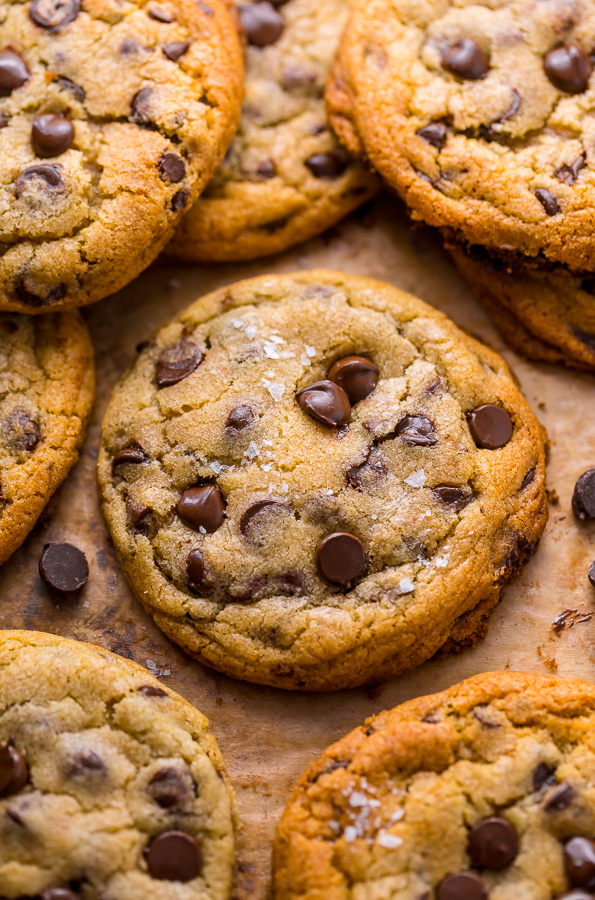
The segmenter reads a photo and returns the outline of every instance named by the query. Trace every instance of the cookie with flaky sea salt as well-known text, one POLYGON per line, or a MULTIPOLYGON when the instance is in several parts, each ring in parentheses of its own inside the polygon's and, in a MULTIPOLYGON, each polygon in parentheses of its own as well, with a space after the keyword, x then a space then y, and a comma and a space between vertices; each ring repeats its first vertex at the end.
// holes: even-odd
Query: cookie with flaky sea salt
POLYGON ((231 140, 240 114, 243 73, 242 50, 234 23, 222 0, 41 0, 0 0, 0 309, 34 313, 86 304, 111 294, 134 278, 164 248, 176 225, 216 170, 231 140))
POLYGON ((324 86, 340 36, 349 15, 349 0, 288 0, 272 4, 266 1, 237 3, 247 40, 246 92, 239 130, 224 162, 198 202, 186 214, 167 250, 171 255, 188 260, 229 260, 249 259, 279 252, 322 232, 372 196, 378 190, 378 181, 342 149, 329 126, 324 100, 324 86))
POLYGON ((0 634, 0 892, 3 897, 58 900, 227 900, 231 892, 234 867, 234 803, 221 755, 204 716, 180 696, 165 688, 142 667, 98 647, 38 632, 5 631, 0 634))
POLYGON ((564 263, 576 270, 595 269, 595 226, 591 211, 595 202, 595 165, 593 123, 595 92, 592 55, 595 48, 595 8, 591 0, 497 0, 426 0, 360 0, 342 43, 328 91, 332 124, 349 149, 369 162, 403 198, 416 218, 458 233, 462 241, 564 263))
POLYGON ((88 332, 77 310, 35 318, 18 314, 0 313, 0 565, 18 548, 32 529, 45 506, 77 460, 93 403, 95 386, 93 352, 88 332))
POLYGON ((334 689, 382 679, 415 667, 446 645, 449 650, 475 641, 506 583, 534 548, 546 522, 543 433, 502 359, 458 330, 442 313, 386 284, 327 270, 286 276, 272 275, 237 283, 198 300, 145 345, 115 390, 105 416, 98 466, 103 509, 122 565, 135 593, 162 630, 194 656, 229 675, 287 688, 334 689))
POLYGON ((513 900, 531 897, 558 900, 589 900, 595 888, 595 738, 595 688, 587 682, 506 671, 479 675, 438 694, 416 699, 372 718, 330 748, 303 774, 290 798, 278 829, 274 857, 276 900, 313 900, 324 895, 331 900, 362 897, 398 898, 402 900, 513 900))

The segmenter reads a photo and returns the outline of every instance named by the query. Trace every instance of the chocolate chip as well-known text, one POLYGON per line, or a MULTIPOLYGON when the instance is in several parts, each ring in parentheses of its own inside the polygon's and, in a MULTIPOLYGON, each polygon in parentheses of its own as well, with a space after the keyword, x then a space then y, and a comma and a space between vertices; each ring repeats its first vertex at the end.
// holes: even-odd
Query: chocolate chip
POLYGON ((551 217, 560 213, 560 207, 556 198, 551 192, 545 189, 537 189, 535 192, 535 196, 543 207, 547 215, 551 217))
POLYGON ((363 571, 365 563, 365 555, 362 543, 356 536, 345 532, 335 532, 325 537, 319 542, 316 552, 316 560, 319 572, 327 581, 345 586, 349 586, 352 581, 363 571))
POLYGON ((568 186, 573 186, 575 183, 581 170, 586 166, 586 157, 582 155, 574 160, 570 165, 562 165, 555 173, 557 178, 568 186))
POLYGON ((258 47, 264 47, 275 43, 284 31, 284 21, 271 3, 264 0, 264 2, 252 3, 239 3, 239 10, 242 26, 247 36, 249 43, 258 47))
POLYGON ((112 473, 115 474, 116 469, 123 465, 137 465, 148 461, 149 457, 141 446, 137 442, 133 442, 116 453, 112 461, 112 473))
POLYGON ((544 786, 548 786, 555 783, 555 769, 544 763, 540 763, 536 768, 534 772, 532 782, 534 791, 540 791, 544 786))
POLYGON ((488 71, 489 63, 486 55, 476 42, 469 38, 463 38, 453 45, 444 55, 442 59, 442 66, 458 78, 469 80, 477 80, 483 78, 488 71))
POLYGON ((131 109, 130 120, 135 124, 145 126, 152 125, 151 112, 151 106, 152 90, 149 86, 140 90, 133 98, 131 105, 131 109))
POLYGON ((591 468, 580 475, 576 482, 572 499, 572 509, 577 518, 582 521, 595 518, 595 468, 591 468))
POLYGON ((171 42, 163 45, 163 52, 165 56, 173 62, 177 62, 188 50, 190 46, 190 42, 171 42))
POLYGON ((208 533, 212 533, 220 527, 224 520, 225 502, 219 488, 214 485, 205 485, 188 488, 184 491, 176 507, 178 516, 190 527, 196 530, 203 529, 208 533))
POLYGON ((175 16, 170 12, 160 7, 155 6, 151 6, 148 10, 149 17, 159 22, 168 24, 175 21, 175 16))
POLYGON ((460 511, 469 503, 473 496, 472 491, 468 488, 446 485, 440 485, 431 489, 443 505, 451 508, 455 511, 460 511))
POLYGON ((564 846, 564 863, 567 876, 572 887, 585 888, 589 890, 595 889, 595 843, 588 838, 577 836, 566 842, 564 846))
POLYGON ((182 159, 176 154, 170 151, 166 151, 161 155, 158 166, 161 176, 166 180, 172 183, 177 183, 183 180, 186 173, 186 168, 182 159))
POLYGON ((4 113, 0 112, 0 129, 1 129, 7 126, 8 122, 8 120, 4 113))
POLYGON ((471 434, 477 446, 484 449, 498 449, 504 447, 511 439, 513 432, 512 421, 507 411, 498 406, 491 404, 485 404, 470 412, 467 417, 471 434))
POLYGON ((240 519, 240 530, 243 536, 248 536, 248 531, 254 519, 262 513, 266 509, 273 507, 283 507, 284 506, 276 501, 268 500, 263 500, 252 504, 243 514, 240 519))
POLYGON ((536 472, 535 468, 531 469, 525 476, 521 485, 521 490, 525 490, 534 480, 536 472))
POLYGON ((140 50, 140 44, 134 38, 128 37, 123 40, 119 46, 119 54, 127 56, 136 53, 140 50))
POLYGON ((197 345, 183 338, 176 345, 163 351, 157 361, 155 369, 155 376, 158 387, 162 388, 175 385, 190 375, 200 365, 204 358, 203 352, 197 345))
MULTIPOLYGON (((67 291, 66 285, 60 284, 52 289, 43 297, 33 293, 26 288, 25 280, 21 279, 15 285, 15 294, 19 301, 28 305, 37 307, 51 304, 65 298, 67 291)), ((21 196, 18 187, 18 179, 17 181, 17 196, 21 196)))
POLYGON ((24 60, 15 52, 9 49, 6 49, 0 52, 0 96, 6 96, 11 95, 12 91, 24 85, 29 79, 30 75, 24 60))
POLYGON ((131 497, 127 496, 126 499, 126 506, 128 517, 132 523, 136 528, 140 528, 146 524, 146 521, 152 512, 151 508, 131 497))
POLYGON ((19 453, 25 452, 29 453, 33 452, 41 441, 41 434, 38 422, 29 415, 26 411, 19 409, 15 409, 8 417, 5 423, 4 429, 7 435, 7 439, 12 448, 19 453))
POLYGON ((270 159, 262 162, 257 166, 256 171, 257 176, 265 180, 268 180, 276 176, 277 172, 275 164, 270 159))
POLYGON ((71 122, 62 115, 45 114, 36 117, 33 122, 31 136, 33 148, 38 157, 53 157, 63 154, 70 146, 74 136, 74 128, 71 122))
POLYGON ((171 203, 171 207, 174 212, 180 212, 185 209, 190 193, 188 188, 183 188, 175 194, 172 198, 171 203))
POLYGON ((65 90, 72 94, 78 102, 83 103, 86 97, 86 92, 82 87, 71 80, 63 76, 61 76, 56 79, 56 83, 59 85, 60 89, 65 90))
POLYGON ((281 82, 284 88, 288 90, 292 90, 298 88, 307 88, 317 82, 316 74, 311 70, 299 65, 288 65, 283 68, 281 76, 281 82))
POLYGON ((62 593, 70 593, 78 591, 88 580, 89 568, 85 554, 72 544, 64 542, 51 542, 44 546, 39 563, 39 575, 48 587, 62 593))
POLYGON ((595 562, 593 562, 590 567, 588 573, 588 579, 591 585, 595 587, 595 562))
POLYGON ((353 488, 359 490, 364 490, 368 489, 381 478, 388 474, 388 470, 386 466, 382 455, 375 446, 369 448, 367 457, 363 463, 359 465, 350 467, 346 474, 347 483, 353 488))
POLYGON ((35 24, 42 28, 47 29, 56 30, 73 21, 77 16, 80 10, 80 0, 33 0, 29 12, 30 17, 35 24))
POLYGON ((20 197, 24 189, 29 182, 34 179, 41 179, 48 188, 56 188, 62 184, 61 170, 60 166, 52 165, 42 164, 29 167, 21 172, 15 183, 15 193, 17 198, 20 197))
POLYGON ((302 574, 294 570, 290 570, 283 573, 279 576, 280 591, 281 590, 286 593, 294 594, 303 587, 304 579, 302 574))
POLYGON ((382 439, 381 442, 385 440, 389 437, 400 437, 404 443, 410 446, 419 446, 428 447, 437 445, 437 439, 433 424, 430 420, 423 416, 413 415, 414 416, 406 415, 398 424, 391 434, 382 439))
POLYGON ((434 122, 417 130, 416 134, 420 137, 439 150, 443 149, 446 143, 447 137, 447 125, 443 122, 434 122))
POLYGON ((506 819, 497 817, 490 817, 476 823, 470 830, 468 845, 468 854, 474 867, 495 870, 501 870, 509 866, 519 853, 518 839, 515 829, 506 819))
POLYGON ((553 85, 560 90, 569 93, 580 93, 586 90, 593 70, 593 64, 589 56, 579 47, 575 44, 567 44, 556 47, 546 54, 544 61, 545 72, 553 85))
POLYGON ((305 160, 305 164, 315 177, 321 179, 335 179, 341 176, 346 170, 350 164, 350 157, 341 147, 336 150, 314 154, 305 160))
POLYGON ((439 885, 437 891, 437 900, 487 900, 488 892, 481 878, 473 872, 462 872, 447 876, 439 885))
POLYGON ((360 356, 349 356, 335 362, 328 373, 328 378, 344 390, 348 397, 351 404, 355 404, 369 396, 375 389, 380 369, 368 359, 360 356))
POLYGON ((186 573, 188 586, 193 590, 197 592, 206 587, 208 583, 206 568, 202 554, 199 549, 193 549, 188 555, 186 561, 186 573))
POLYGON ((68 778, 82 778, 86 779, 95 776, 105 776, 108 770, 102 758, 92 750, 88 749, 74 756, 68 769, 68 778))
POLYGON ((236 431, 243 430, 251 424, 254 418, 254 414, 251 408, 246 405, 238 405, 231 410, 226 421, 226 428, 236 431))
POLYGON ((2 798, 16 794, 27 784, 29 777, 27 765, 23 756, 15 746, 12 738, 9 738, 8 742, 0 747, 0 798, 2 798))
POLYGON ((568 782, 564 782, 547 797, 544 807, 546 812, 555 812, 562 811, 568 808, 572 802, 576 794, 575 789, 568 782))
POLYGON ((148 697, 157 697, 159 698, 168 696, 166 692, 161 688, 156 685, 147 684, 149 685, 141 685, 136 691, 143 696, 148 697))
POLYGON ((44 891, 39 895, 39 900, 81 900, 81 895, 78 893, 67 888, 57 887, 55 888, 51 888, 44 891))
POLYGON ((144 852, 149 873, 154 879, 182 882, 187 882, 197 877, 201 870, 202 864, 202 852, 195 839, 186 833, 178 831, 169 831, 158 835, 144 852))
POLYGON ((343 389, 330 380, 324 380, 315 383, 303 389, 296 393, 296 399, 300 406, 311 416, 329 427, 338 428, 349 423, 351 408, 348 397, 343 389))
POLYGON ((150 780, 147 788, 148 792, 155 802, 163 809, 182 808, 190 795, 188 776, 171 766, 160 770, 150 780))

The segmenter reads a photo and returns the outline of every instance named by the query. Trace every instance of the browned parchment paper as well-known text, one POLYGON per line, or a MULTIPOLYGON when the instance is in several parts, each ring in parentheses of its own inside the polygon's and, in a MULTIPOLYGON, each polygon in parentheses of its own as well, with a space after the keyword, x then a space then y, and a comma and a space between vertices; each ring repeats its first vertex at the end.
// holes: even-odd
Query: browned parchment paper
POLYGON ((456 273, 435 236, 425 230, 410 232, 402 206, 384 195, 369 209, 344 223, 324 237, 279 258, 235 266, 179 268, 159 262, 123 292, 84 311, 97 353, 98 395, 93 421, 80 461, 52 504, 51 513, 0 572, 0 625, 4 628, 38 629, 96 643, 145 665, 210 717, 237 792, 242 828, 238 897, 264 898, 269 890, 271 845, 276 823, 292 784, 311 758, 369 716, 416 695, 437 691, 475 673, 501 668, 572 675, 595 681, 594 619, 554 633, 551 622, 566 608, 595 613, 595 590, 587 581, 587 569, 595 557, 595 525, 581 525, 574 520, 569 505, 576 476, 595 463, 594 377, 529 363, 509 352, 456 273), (171 644, 150 621, 132 595, 118 566, 99 508, 95 484, 95 462, 101 417, 113 384, 133 354, 135 345, 201 294, 228 283, 257 274, 324 266, 383 279, 415 294, 449 314, 460 325, 502 352, 515 370, 525 394, 549 432, 551 447, 548 477, 553 499, 547 529, 538 552, 518 580, 505 591, 504 599, 493 616, 487 638, 471 651, 427 664, 408 675, 378 688, 323 695, 292 694, 236 682, 200 666, 171 644), (49 540, 71 540, 87 553, 91 571, 88 585, 74 602, 54 602, 36 574, 42 544, 49 540))

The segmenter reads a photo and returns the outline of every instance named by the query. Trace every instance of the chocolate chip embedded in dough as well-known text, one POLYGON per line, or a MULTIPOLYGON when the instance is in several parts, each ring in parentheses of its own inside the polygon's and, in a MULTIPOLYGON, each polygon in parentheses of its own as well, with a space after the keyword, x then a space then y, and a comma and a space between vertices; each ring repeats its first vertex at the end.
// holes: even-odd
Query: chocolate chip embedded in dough
POLYGON ((18 199, 22 194, 27 184, 35 179, 39 180, 49 189, 58 187, 62 185, 61 167, 57 165, 45 164, 41 164, 28 167, 20 173, 15 182, 15 195, 18 199))
POLYGON ((576 795, 575 789, 567 782, 563 782, 547 796, 544 805, 545 811, 550 813, 562 811, 566 809, 570 806, 576 795))
POLYGON ((114 456, 112 462, 112 473, 114 474, 119 467, 125 465, 136 465, 144 463, 149 460, 148 454, 144 450, 137 442, 133 442, 119 451, 114 456))
POLYGON ((341 176, 349 166, 351 161, 348 155, 341 147, 336 150, 314 154, 305 160, 305 165, 312 173, 316 178, 333 180, 341 176))
POLYGON ((184 210, 189 199, 190 193, 188 188, 183 188, 175 194, 172 198, 171 203, 171 207, 174 212, 180 212, 184 210))
POLYGON ((196 344, 183 338, 174 346, 163 351, 157 361, 155 369, 155 378, 159 388, 169 387, 178 383, 190 375, 203 362, 204 354, 196 344))
POLYGON ((442 150, 446 143, 448 130, 445 122, 433 122, 417 130, 416 134, 428 143, 437 149, 442 150))
POLYGON ((481 878, 476 874, 472 872, 460 872, 447 876, 439 885, 437 891, 437 900, 487 900, 488 894, 487 888, 481 878))
POLYGON ((406 415, 396 426, 390 437, 400 437, 405 444, 412 446, 430 447, 437 445, 437 439, 433 424, 426 416, 412 415, 406 415))
POLYGON ((135 124, 145 126, 149 126, 153 125, 151 117, 151 100, 153 92, 151 87, 144 87, 132 98, 131 107, 130 120, 135 124))
POLYGON ((74 137, 74 128, 71 122, 63 115, 44 114, 36 117, 33 122, 31 134, 32 145, 37 157, 53 157, 63 154, 70 146, 74 137))
POLYGON ((76 18, 80 11, 80 0, 33 0, 30 7, 29 14, 32 21, 38 26, 45 29, 54 31, 63 27, 68 24, 76 18))
POLYGON ((215 485, 203 485, 189 488, 183 492, 176 508, 178 514, 184 523, 196 530, 204 529, 208 533, 212 533, 220 527, 225 517, 225 501, 219 488, 215 485))
POLYGON ((161 688, 156 685, 142 685, 137 689, 137 693, 141 694, 142 696, 159 698, 168 696, 166 692, 161 688))
POLYGON ((12 738, 9 738, 8 742, 0 746, 0 798, 11 796, 19 792, 27 783, 29 779, 28 767, 22 754, 16 747, 12 738))
POLYGON ((442 58, 442 66, 453 75, 464 80, 478 80, 485 76, 489 67, 489 62, 486 55, 476 42, 469 38, 463 38, 449 48, 442 58))
POLYGON ((150 780, 147 787, 147 791, 155 802, 164 809, 182 808, 187 802, 191 795, 191 789, 189 776, 173 766, 167 766, 157 772, 150 780))
POLYGON ((202 554, 199 549, 193 549, 188 555, 186 561, 186 575, 188 586, 193 590, 197 592, 206 587, 207 583, 206 566, 202 554))
POLYGON ((468 853, 473 867, 492 870, 501 870, 507 868, 514 860, 518 854, 519 848, 518 836, 515 829, 509 821, 500 817, 489 817, 474 824, 470 831, 468 843, 468 853))
POLYGON ((70 762, 67 774, 68 778, 81 778, 86 779, 92 777, 107 775, 108 771, 107 766, 99 754, 90 749, 87 749, 75 755, 70 762))
POLYGON ((248 536, 249 530, 255 519, 261 515, 266 510, 270 510, 277 507, 285 510, 285 506, 277 501, 269 500, 262 500, 253 504, 245 510, 240 519, 240 531, 244 537, 248 536))
POLYGON ((325 537, 319 542, 316 552, 316 560, 319 573, 329 582, 347 586, 363 571, 365 564, 365 554, 362 543, 355 535, 344 532, 335 532, 325 537))
POLYGON ((187 42, 170 42, 163 45, 163 53, 171 62, 177 62, 180 58, 186 54, 191 44, 187 42))
POLYGON ((30 74, 24 61, 20 55, 11 49, 6 49, 0 52, 0 96, 8 96, 16 89, 24 85, 29 80, 30 74))
POLYGON ((573 186, 575 183, 581 170, 586 166, 586 159, 585 155, 581 155, 574 160, 570 165, 562 165, 555 173, 557 178, 568 186, 573 186))
POLYGON ((577 836, 567 841, 564 846, 564 863, 566 874, 571 886, 591 890, 595 889, 595 843, 587 837, 577 836))
POLYGON ((572 508, 575 515, 578 519, 582 521, 595 518, 595 468, 591 468, 580 475, 575 484, 572 500, 572 508))
POLYGON ((324 380, 315 383, 303 389, 296 393, 296 399, 302 409, 326 426, 334 428, 338 428, 349 423, 351 408, 348 396, 343 389, 330 380, 324 380))
POLYGON ((328 376, 329 380, 335 383, 345 391, 352 405, 366 398, 375 390, 380 369, 366 357, 358 356, 349 356, 335 362, 329 371, 328 376))
POLYGON ((184 161, 175 153, 171 151, 165 151, 160 157, 158 165, 159 171, 162 177, 171 183, 177 183, 183 180, 186 173, 186 169, 184 161))
POLYGON ((580 93, 586 90, 593 70, 593 64, 590 57, 577 45, 573 43, 558 46, 549 51, 546 55, 544 61, 545 71, 551 83, 560 90, 567 93, 580 93))
POLYGON ((128 517, 135 528, 140 528, 146 524, 146 521, 152 513, 152 509, 144 504, 130 497, 126 497, 126 506, 128 517))
POLYGON ((39 573, 46 586, 61 593, 72 593, 81 589, 87 581, 89 576, 89 566, 85 555, 78 547, 66 542, 51 542, 44 546, 39 563, 39 573))
POLYGON ((432 489, 432 491, 444 506, 451 508, 455 511, 459 511, 465 507, 473 498, 473 493, 470 488, 447 485, 439 485, 432 489))
POLYGON ((542 789, 543 787, 552 785, 556 781, 555 768, 552 767, 545 763, 540 763, 536 768, 533 774, 532 784, 534 792, 542 789))
POLYGON ((253 3, 239 3, 239 11, 242 25, 249 43, 260 48, 276 43, 285 29, 284 20, 271 3, 263 0, 263 2, 253 3))
POLYGON ((5 431, 9 445, 18 453, 32 453, 41 441, 41 431, 38 421, 30 414, 24 410, 17 408, 11 412, 4 424, 3 429, 5 431))
POLYGON ((254 414, 252 409, 248 406, 244 404, 240 404, 233 408, 229 413, 226 422, 225 428, 235 432, 240 431, 248 427, 254 419, 254 414))
POLYGON ((148 870, 152 878, 178 882, 189 882, 198 876, 202 867, 202 851, 196 840, 190 835, 180 831, 169 831, 158 835, 144 852, 148 870))
POLYGON ((484 404, 469 413, 467 417, 471 434, 478 447, 492 450, 504 447, 511 439, 513 432, 513 427, 511 418, 507 411, 500 407, 493 404, 484 404))
POLYGON ((170 11, 156 5, 152 5, 148 10, 148 16, 157 22, 168 24, 175 21, 175 16, 170 11))
POLYGON ((555 196, 549 191, 545 189, 537 189, 535 192, 535 196, 543 207, 547 215, 551 217, 558 215, 561 211, 559 204, 555 196))

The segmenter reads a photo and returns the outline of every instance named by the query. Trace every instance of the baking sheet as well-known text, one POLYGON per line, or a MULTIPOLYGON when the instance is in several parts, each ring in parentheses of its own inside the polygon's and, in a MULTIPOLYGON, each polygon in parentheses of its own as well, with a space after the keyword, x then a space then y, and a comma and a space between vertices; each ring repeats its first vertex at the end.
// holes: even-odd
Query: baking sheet
POLYGON ((4 628, 38 629, 96 643, 146 666, 210 717, 237 793, 242 827, 237 897, 264 898, 270 889, 270 855, 275 826, 292 784, 311 758, 369 716, 419 694, 437 691, 475 673, 504 668, 578 676, 595 681, 594 618, 555 631, 551 624, 566 609, 595 614, 595 589, 588 584, 587 571, 595 556, 595 524, 578 524, 571 514, 570 501, 576 476, 595 463, 594 377, 526 362, 507 349, 429 229, 410 230, 402 205, 384 195, 325 236, 280 257, 249 264, 182 268, 160 261, 124 291, 84 311, 96 349, 98 393, 92 424, 79 462, 44 518, 22 547, 0 571, 0 625, 4 628), (289 693, 237 682, 204 668, 175 647, 155 627, 132 596, 119 567, 99 509, 94 477, 101 418, 112 386, 140 342, 201 294, 248 276, 316 267, 335 268, 384 280, 413 293, 449 314, 458 324, 502 353, 512 366, 529 401, 549 432, 551 448, 548 470, 550 520, 538 552, 515 583, 508 587, 491 621, 487 639, 460 655, 430 662, 404 677, 373 688, 321 695, 289 693), (75 601, 66 602, 50 597, 36 572, 42 545, 49 540, 71 540, 87 553, 91 572, 88 584, 75 601))

